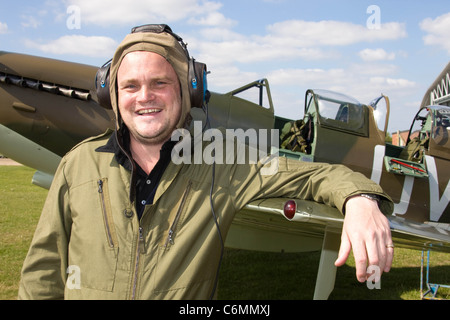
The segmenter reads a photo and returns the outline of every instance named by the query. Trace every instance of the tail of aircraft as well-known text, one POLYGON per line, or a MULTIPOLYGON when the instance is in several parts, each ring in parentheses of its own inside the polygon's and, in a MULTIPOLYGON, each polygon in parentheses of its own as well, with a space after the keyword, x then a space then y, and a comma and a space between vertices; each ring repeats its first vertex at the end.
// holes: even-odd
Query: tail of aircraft
POLYGON ((429 88, 426 92, 424 96, 421 104, 421 108, 431 105, 443 105, 450 106, 450 62, 449 62, 429 88))

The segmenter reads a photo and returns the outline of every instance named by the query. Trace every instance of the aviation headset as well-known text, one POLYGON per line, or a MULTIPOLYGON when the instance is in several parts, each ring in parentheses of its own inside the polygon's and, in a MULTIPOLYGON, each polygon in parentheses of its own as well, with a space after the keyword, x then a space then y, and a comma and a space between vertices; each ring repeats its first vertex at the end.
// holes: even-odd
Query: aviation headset
MULTIPOLYGON (((191 107, 195 107, 202 108, 205 102, 207 105, 210 95, 210 94, 207 88, 207 68, 206 64, 197 61, 189 55, 186 44, 183 41, 181 37, 174 33, 168 25, 164 24, 148 24, 132 28, 131 33, 151 32, 156 33, 167 33, 173 36, 181 45, 187 57, 189 66, 188 67, 188 83, 191 107)), ((101 106, 107 109, 112 109, 109 87, 110 81, 109 74, 110 76, 111 59, 102 66, 97 72, 95 82, 98 101, 101 106)))

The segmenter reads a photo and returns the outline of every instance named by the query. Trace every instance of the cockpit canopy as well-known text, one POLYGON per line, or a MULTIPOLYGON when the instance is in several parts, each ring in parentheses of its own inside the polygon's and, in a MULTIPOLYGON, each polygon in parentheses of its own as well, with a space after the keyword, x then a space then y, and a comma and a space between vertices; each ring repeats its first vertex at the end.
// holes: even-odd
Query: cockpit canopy
POLYGON ((367 107, 351 97, 336 92, 325 90, 308 90, 305 103, 305 114, 318 114, 319 123, 323 126, 364 136, 368 136, 368 112, 367 107))

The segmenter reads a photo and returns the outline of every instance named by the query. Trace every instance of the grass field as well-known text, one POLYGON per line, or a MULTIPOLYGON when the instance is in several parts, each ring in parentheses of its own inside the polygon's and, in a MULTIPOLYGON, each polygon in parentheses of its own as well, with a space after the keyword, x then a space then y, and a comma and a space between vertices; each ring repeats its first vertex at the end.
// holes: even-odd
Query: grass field
MULTIPOLYGON (((219 299, 291 300, 295 299, 302 300, 312 299, 314 290, 317 269, 320 256, 319 252, 294 254, 254 252, 226 249, 220 275, 218 295, 219 299)), ((30 184, 34 170, 21 166, 0 166, 0 300, 16 299, 22 263, 27 251, 46 196, 48 191, 30 184)), ((330 298, 336 300, 413 300, 420 299, 421 251, 396 248, 394 263, 390 273, 383 275, 380 289, 369 290, 366 285, 357 282, 355 276, 354 261, 350 258, 346 265, 338 269, 335 289, 330 298)), ((431 253, 430 283, 450 284, 450 254, 431 253)), ((438 297, 450 300, 450 290, 442 288, 438 297)))

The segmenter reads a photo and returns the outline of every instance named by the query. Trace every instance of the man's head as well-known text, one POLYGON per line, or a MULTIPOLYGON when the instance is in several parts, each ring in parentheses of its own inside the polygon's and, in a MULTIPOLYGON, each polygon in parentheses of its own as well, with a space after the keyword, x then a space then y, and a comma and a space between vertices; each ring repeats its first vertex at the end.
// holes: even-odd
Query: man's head
POLYGON ((134 140, 141 144, 159 144, 168 140, 180 121, 182 111, 181 90, 179 79, 174 69, 168 61, 157 53, 145 51, 134 51, 125 55, 118 70, 117 79, 118 105, 120 114, 124 122, 127 126, 134 140))
MULTIPOLYGON (((140 81, 154 79, 154 71, 163 72, 172 79, 175 75, 177 79, 177 90, 172 90, 174 94, 178 94, 178 97, 171 97, 171 103, 178 101, 179 107, 170 106, 170 110, 177 110, 177 114, 172 113, 173 118, 170 119, 170 125, 174 122, 176 122, 172 129, 185 127, 190 118, 191 103, 189 89, 189 57, 187 52, 180 42, 172 33, 166 32, 161 30, 161 32, 133 32, 125 37, 117 49, 111 63, 110 70, 110 80, 109 87, 112 107, 117 117, 117 128, 121 128, 124 121, 128 121, 130 114, 122 114, 126 110, 130 111, 130 103, 135 103, 134 109, 139 111, 139 108, 145 107, 142 100, 142 95, 140 98, 134 97, 132 100, 129 91, 121 91, 120 83, 127 77, 131 76, 130 72, 134 72, 133 76, 134 80, 140 79, 140 81), (146 60, 138 61, 137 56, 146 60), (122 102, 129 104, 121 106, 122 102)), ((152 117, 156 120, 160 116, 169 114, 162 112, 164 104, 169 102, 165 99, 159 99, 159 102, 153 101, 159 105, 160 112, 157 114, 147 114, 147 120, 152 117)), ((134 124, 126 122, 128 128, 134 124)))

